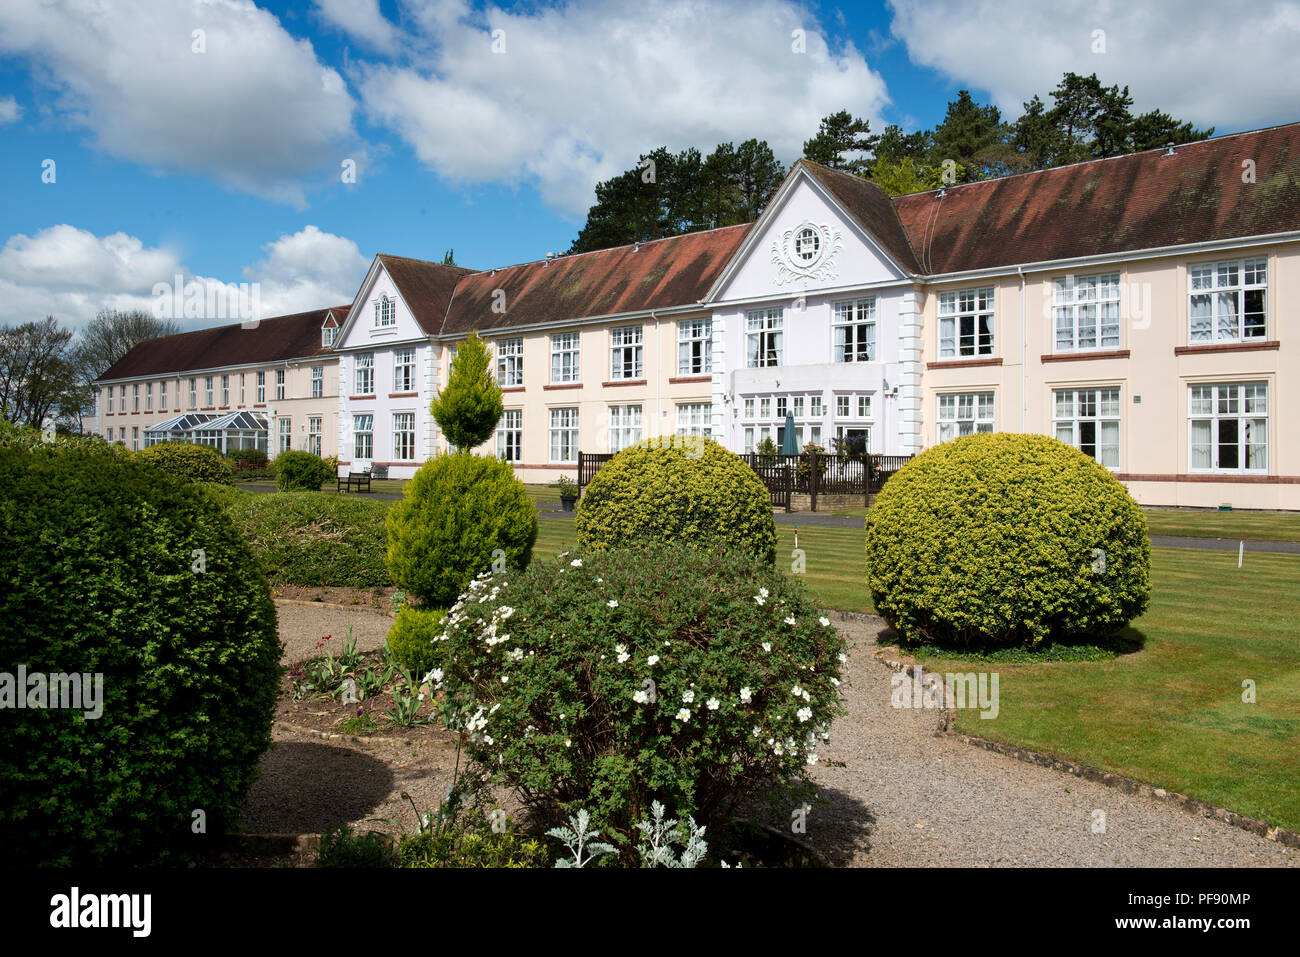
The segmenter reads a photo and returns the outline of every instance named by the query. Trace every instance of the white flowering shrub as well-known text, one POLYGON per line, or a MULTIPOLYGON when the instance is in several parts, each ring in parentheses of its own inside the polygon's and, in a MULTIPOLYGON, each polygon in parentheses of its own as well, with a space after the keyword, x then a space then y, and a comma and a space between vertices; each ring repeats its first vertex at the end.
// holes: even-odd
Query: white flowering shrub
POLYGON ((428 676, 445 694, 444 710, 467 735, 467 752, 482 769, 513 790, 546 823, 559 824, 587 808, 595 825, 619 844, 622 862, 635 865, 638 827, 658 801, 712 828, 726 821, 739 803, 774 787, 800 793, 842 706, 838 689, 844 657, 844 641, 798 581, 738 553, 659 544, 645 549, 566 555, 495 576, 481 575, 449 611, 439 641, 441 667, 428 676))

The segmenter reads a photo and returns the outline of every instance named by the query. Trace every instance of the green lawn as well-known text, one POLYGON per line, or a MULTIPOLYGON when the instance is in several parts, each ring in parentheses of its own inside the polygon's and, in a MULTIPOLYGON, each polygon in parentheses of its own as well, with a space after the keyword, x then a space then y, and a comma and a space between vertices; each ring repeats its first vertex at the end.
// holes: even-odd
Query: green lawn
MULTIPOLYGON (((1000 676, 1000 712, 996 720, 981 719, 975 710, 957 715, 958 730, 1066 757, 1192 796, 1293 829, 1300 829, 1300 634, 1293 623, 1300 600, 1300 556, 1250 552, 1238 571, 1236 553, 1156 547, 1153 551, 1153 591, 1149 611, 1132 625, 1130 634, 1143 640, 1142 651, 1106 661, 1089 663, 965 664, 956 659, 929 658, 926 665, 942 672, 996 670, 1000 676), (1242 680, 1256 682, 1257 704, 1242 703, 1242 680)), ((806 581, 826 608, 872 612, 871 600, 862 581, 863 530, 809 526, 800 530, 798 542, 807 555, 806 581)), ((575 544, 572 522, 541 519, 535 555, 552 555, 575 544)), ((793 546, 793 527, 779 524, 779 561, 787 568, 793 546)))
MULTIPOLYGON (((1217 538, 1265 541, 1300 541, 1300 513, 1281 513, 1242 511, 1192 510, 1145 508, 1144 512, 1152 535, 1217 538)), ((832 512, 837 517, 864 519, 867 509, 855 508, 832 512)))
POLYGON ((997 670, 1000 676, 1000 712, 995 720, 981 719, 975 710, 957 714, 957 730, 1056 754, 1205 800, 1292 829, 1300 829, 1300 641, 1294 622, 1300 586, 1300 556, 1255 553, 1238 571, 1235 554, 1164 548, 1153 549, 1153 592, 1149 610, 1129 631, 1145 641, 1141 651, 1104 662, 1020 665, 963 664, 957 659, 927 658, 926 666, 942 672, 997 670), (1241 701, 1243 680, 1256 683, 1257 704, 1241 701))

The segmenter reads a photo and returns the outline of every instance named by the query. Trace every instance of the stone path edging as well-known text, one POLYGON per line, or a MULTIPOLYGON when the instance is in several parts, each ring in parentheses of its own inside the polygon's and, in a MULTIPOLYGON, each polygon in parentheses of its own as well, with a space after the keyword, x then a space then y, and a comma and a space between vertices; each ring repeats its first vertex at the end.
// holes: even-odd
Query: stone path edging
MULTIPOLYGON (((955 731, 952 726, 955 719, 955 709, 949 697, 949 688, 941 681, 945 706, 940 712, 935 736, 949 738, 1030 764, 1068 774, 1133 795, 1172 805, 1191 815, 1220 821, 1291 848, 1300 849, 1300 833, 1185 795, 1054 755, 955 731)), ((912 673, 921 666, 886 658, 878 651, 873 657, 887 669, 900 673, 912 673)), ((842 613, 865 619, 876 617, 857 613, 842 613)), ((927 673, 921 668, 922 677, 927 673)))

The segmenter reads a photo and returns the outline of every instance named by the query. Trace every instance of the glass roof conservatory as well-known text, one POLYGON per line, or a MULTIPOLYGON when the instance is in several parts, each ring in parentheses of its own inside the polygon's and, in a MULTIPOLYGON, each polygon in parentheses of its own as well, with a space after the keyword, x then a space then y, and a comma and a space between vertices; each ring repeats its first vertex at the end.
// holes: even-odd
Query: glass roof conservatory
POLYGON ((146 446, 168 441, 185 442, 211 446, 221 452, 243 449, 258 449, 264 452, 268 451, 268 420, 262 413, 241 410, 220 415, 205 413, 188 413, 176 416, 144 430, 146 446))

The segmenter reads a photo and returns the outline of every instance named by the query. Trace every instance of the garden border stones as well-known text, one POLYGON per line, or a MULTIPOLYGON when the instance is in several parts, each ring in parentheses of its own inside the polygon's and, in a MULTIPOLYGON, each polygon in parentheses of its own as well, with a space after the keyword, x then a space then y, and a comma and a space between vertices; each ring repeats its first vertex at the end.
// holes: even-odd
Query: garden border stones
MULTIPOLYGON (((944 696, 944 706, 940 711, 934 736, 952 739, 1024 762, 1053 770, 1119 790, 1127 794, 1144 797, 1176 807, 1188 814, 1222 822, 1291 848, 1300 849, 1300 833, 1185 795, 1091 766, 1049 754, 953 730, 955 711, 948 687, 940 681, 944 696)), ((886 668, 897 673, 907 673, 921 667, 915 661, 907 662, 884 657, 883 649, 877 649, 872 656, 886 668)), ((829 610, 845 620, 851 619, 873 623, 885 621, 877 615, 829 610)))

